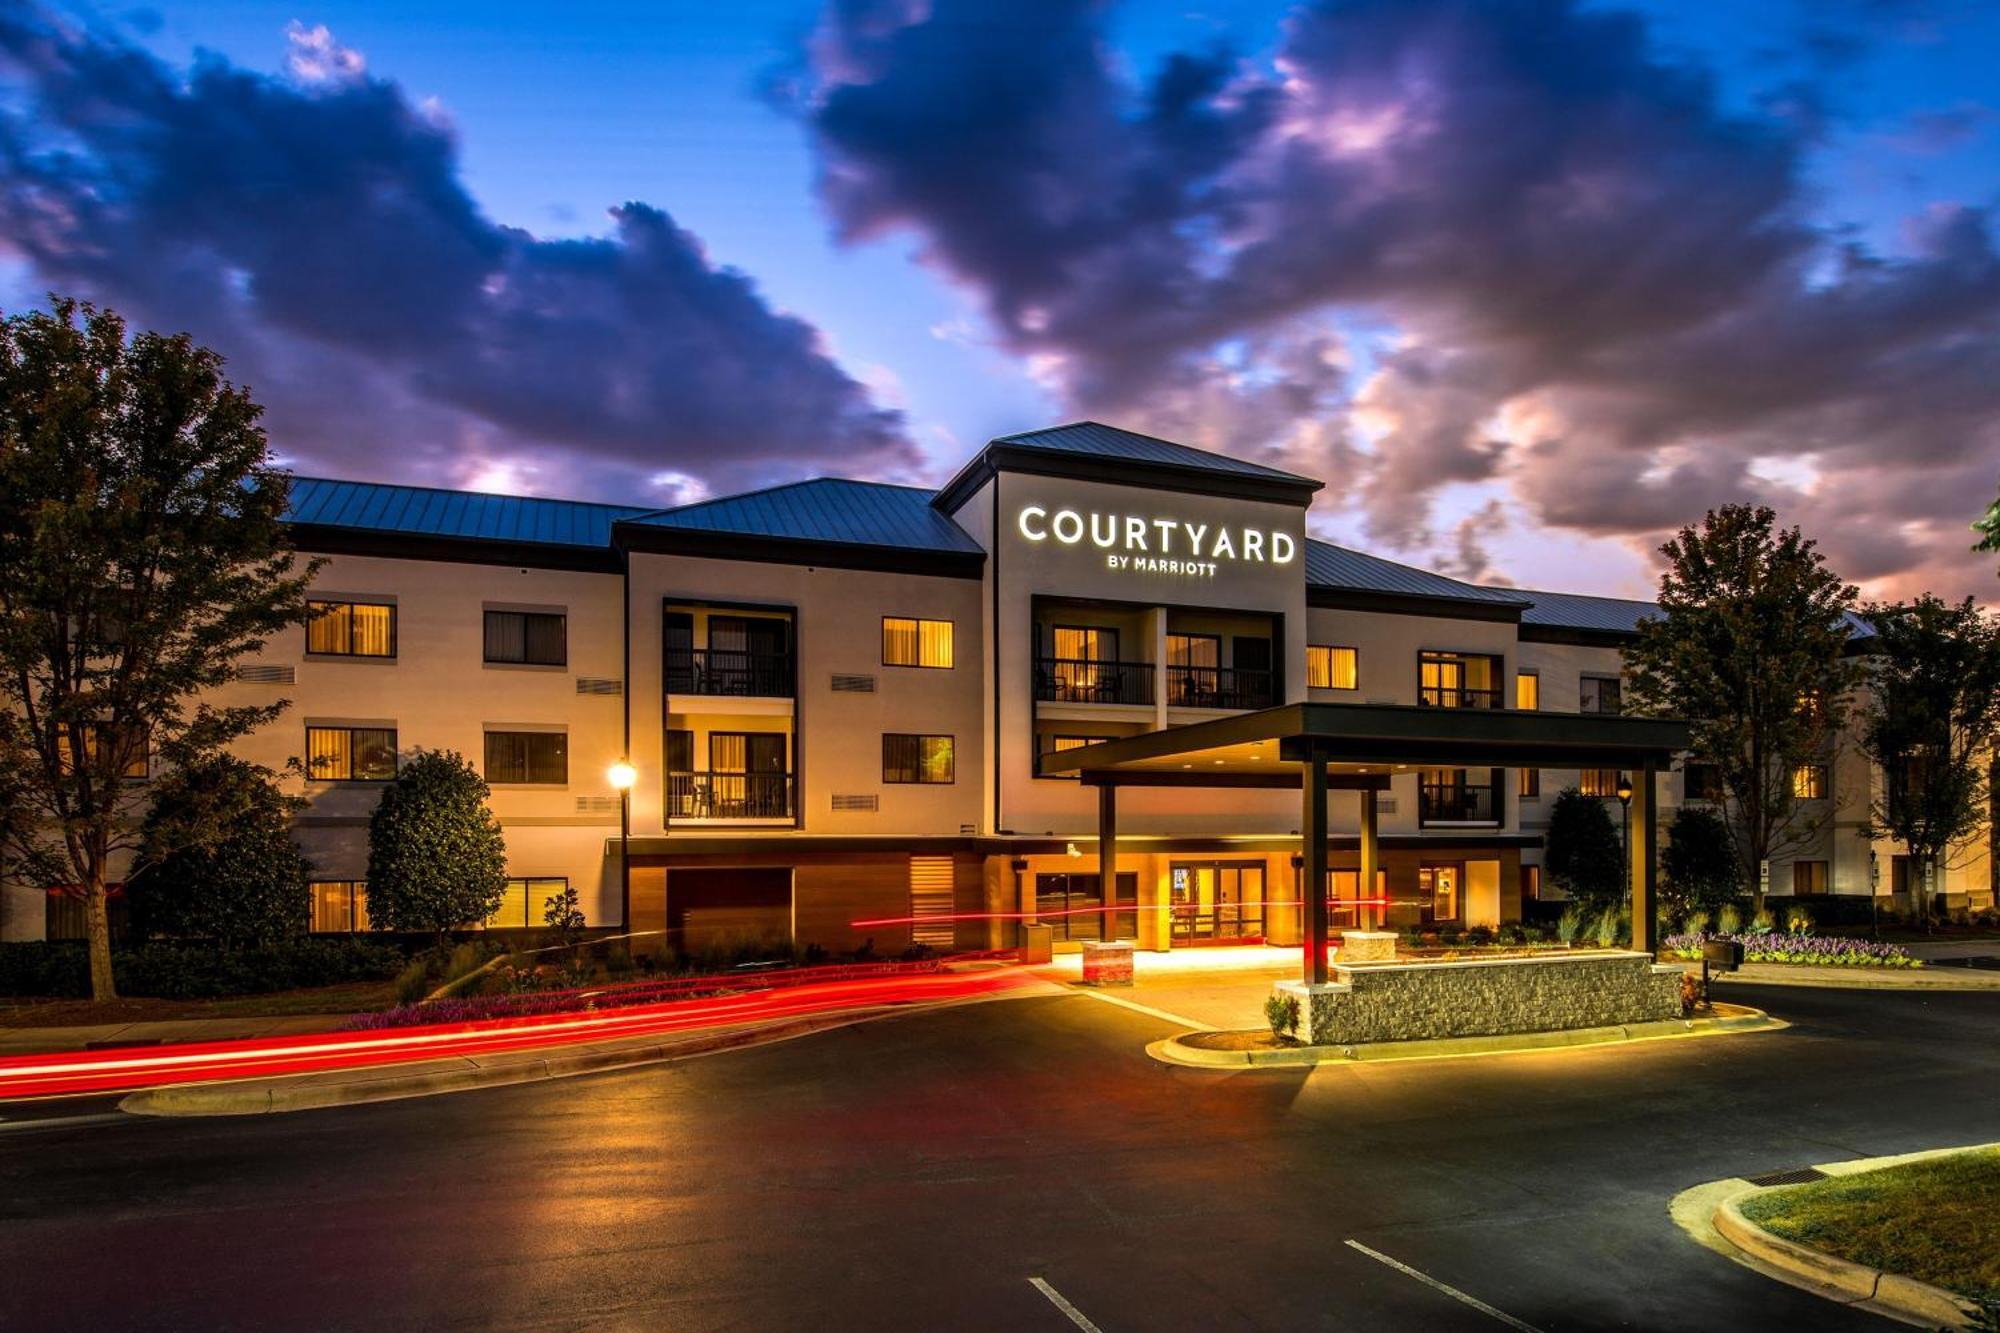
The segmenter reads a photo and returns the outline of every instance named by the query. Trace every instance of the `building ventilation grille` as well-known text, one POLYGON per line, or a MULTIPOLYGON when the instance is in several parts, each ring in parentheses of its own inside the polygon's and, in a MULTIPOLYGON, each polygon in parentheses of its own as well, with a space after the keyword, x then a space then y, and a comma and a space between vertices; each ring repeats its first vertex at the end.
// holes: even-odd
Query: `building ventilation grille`
POLYGON ((976 824, 968 824, 960 824, 960 832, 961 836, 976 836, 978 830, 976 824))
POLYGON ((1397 800, 1393 795, 1381 794, 1377 798, 1377 809, 1378 815, 1391 815, 1397 813, 1397 800))
POLYGON ((876 687, 875 676, 866 674, 833 673, 831 677, 831 688, 833 692, 858 693, 874 693, 876 687))
POLYGON ((622 694, 622 682, 616 678, 577 676, 576 681, 576 694, 581 695, 600 695, 617 696, 622 694))
POLYGON ((576 797, 576 810, 578 814, 593 814, 616 813, 619 808, 619 799, 614 796, 585 796, 576 797))
POLYGON ((832 794, 831 799, 831 809, 836 812, 873 812, 879 810, 879 796, 875 794, 832 794))
POLYGON ((246 665, 238 668, 237 675, 239 680, 249 683, 279 684, 288 685, 295 683, 295 669, 291 664, 283 665, 246 665))
POLYGON ((914 857, 910 857, 910 915, 917 919, 911 930, 912 944, 949 949, 955 943, 955 929, 950 917, 954 904, 954 863, 951 857, 914 857))

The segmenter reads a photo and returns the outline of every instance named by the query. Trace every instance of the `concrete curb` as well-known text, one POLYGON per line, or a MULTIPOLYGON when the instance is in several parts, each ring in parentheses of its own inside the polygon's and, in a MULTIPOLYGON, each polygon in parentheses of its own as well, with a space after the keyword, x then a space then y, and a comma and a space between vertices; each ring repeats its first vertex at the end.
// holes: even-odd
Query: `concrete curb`
POLYGON ((774 1024, 711 1030, 680 1040, 645 1039, 580 1047, 552 1053, 525 1052, 478 1058, 454 1058, 398 1068, 383 1067, 269 1079, 175 1085, 131 1092, 118 1103, 120 1110, 132 1114, 158 1116, 234 1116, 279 1113, 420 1097, 624 1069, 781 1041, 912 1010, 902 1005, 774 1024))
POLYGON ((1843 1303, 1862 1305, 1926 1328, 1969 1328, 1977 1307, 1950 1292, 1917 1279, 1864 1266, 1778 1236, 1745 1217, 1740 1208, 1743 1200, 1766 1191, 1751 1184, 1724 1199, 1715 1210, 1713 1221, 1716 1231, 1744 1252, 1801 1280, 1802 1284, 1843 1303))
MULTIPOLYGON (((1913 969, 1872 968, 1760 963, 1746 964, 1736 973, 1714 973, 1711 980, 1720 985, 1760 985, 1917 992, 2000 992, 2000 972, 1983 973, 1952 966, 1929 966, 1913 969)), ((1698 970, 1699 964, 1677 959, 1691 970, 1698 970)))
MULTIPOLYGON (((1791 1186, 1758 1186, 1743 1178, 1729 1178, 1691 1187, 1675 1196, 1668 1207, 1673 1220, 1696 1242, 1752 1270, 1837 1303, 1851 1305, 1908 1324, 1931 1329, 1969 1327, 1971 1305, 1954 1294, 1907 1276, 1876 1271, 1774 1235, 1742 1215, 1741 1204, 1752 1196, 1791 1186)), ((1833 1179, 1915 1161, 1996 1147, 2000 1144, 1976 1144, 1816 1165, 1814 1169, 1833 1179)))
POLYGON ((1186 1044, 1184 1034, 1149 1043, 1146 1054, 1161 1062, 1185 1067, 1215 1069, 1282 1068, 1511 1054, 1652 1040, 1714 1036, 1743 1032, 1778 1030, 1791 1026, 1756 1009, 1737 1014, 1707 1019, 1678 1020, 1531 1033, 1333 1046, 1304 1046, 1252 1051, 1219 1051, 1186 1044))

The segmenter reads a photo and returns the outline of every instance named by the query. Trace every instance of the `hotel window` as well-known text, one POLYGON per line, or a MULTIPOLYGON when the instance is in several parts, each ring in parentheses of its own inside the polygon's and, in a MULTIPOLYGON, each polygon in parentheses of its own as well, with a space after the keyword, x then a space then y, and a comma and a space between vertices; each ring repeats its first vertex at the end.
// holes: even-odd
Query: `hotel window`
POLYGON ((1579 712, 1589 714, 1615 715, 1621 712, 1621 683, 1618 677, 1584 675, 1580 678, 1579 691, 1579 712))
POLYGON ((1307 685, 1312 688, 1352 690, 1358 688, 1358 652, 1354 647, 1310 645, 1307 651, 1307 685))
MULTIPOLYGON (((144 726, 131 729, 132 740, 129 754, 119 773, 120 778, 133 781, 144 781, 149 775, 150 732, 144 726)), ((84 724, 81 730, 83 756, 86 766, 94 767, 104 746, 116 748, 122 732, 108 724, 84 724)), ((66 726, 57 723, 59 736, 58 757, 62 771, 67 775, 71 770, 71 748, 66 742, 66 726)))
POLYGON ((1527 901, 1539 900, 1542 895, 1542 868, 1537 865, 1524 865, 1520 868, 1520 885, 1522 900, 1527 901))
POLYGON ((309 726, 306 732, 306 771, 309 779, 321 781, 389 781, 396 776, 397 732, 394 728, 309 726))
POLYGON ((562 894, 570 884, 567 877, 508 878, 499 906, 481 923, 485 929, 513 929, 539 927, 545 924, 545 915, 549 899, 562 894))
POLYGON ((1524 799, 1536 799, 1540 797, 1540 770, 1536 768, 1522 768, 1517 770, 1517 795, 1524 799))
POLYGON ((1822 895, 1828 892, 1828 862, 1824 860, 1804 860, 1792 862, 1792 891, 1794 895, 1822 895))
POLYGON ((396 657, 396 607, 390 604, 308 600, 307 651, 310 655, 388 658, 396 657))
POLYGON ((1418 653, 1419 679, 1418 702, 1425 706, 1498 709, 1502 706, 1502 659, 1497 656, 1426 650, 1418 653))
POLYGON ((1539 675, 1537 671, 1528 670, 1517 673, 1515 685, 1515 709, 1534 712, 1539 709, 1539 675))
POLYGON ((1725 791, 1721 768, 1716 764, 1699 761, 1688 761, 1683 767, 1683 791, 1685 799, 1719 803, 1724 799, 1725 791))
POLYGON ((1827 792, 1827 767, 1817 764, 1807 764, 1794 767, 1792 774, 1792 794, 1796 799, 1807 800, 1825 799, 1827 792))
POLYGON ((884 617, 882 621, 882 660, 884 665, 929 668, 951 668, 954 664, 953 621, 884 617))
MULTIPOLYGON (((1110 738, 1067 735, 1056 735, 1048 738, 1050 743, 1044 753, 1055 753, 1079 748, 1110 738)), ((1042 775, 1056 779, 1077 780, 1081 775, 1073 771, 1042 775)))
POLYGON ((564 732, 486 731, 485 736, 485 778, 494 785, 531 784, 561 785, 567 783, 567 736, 564 732))
POLYGON ((1584 769, 1579 772, 1578 791, 1587 797, 1616 799, 1621 773, 1619 769, 1584 769))
POLYGON ((559 666, 567 665, 566 615, 554 613, 486 610, 484 614, 484 661, 490 663, 559 666))
POLYGON ((954 737, 947 735, 923 735, 884 733, 883 738, 883 782, 894 784, 949 784, 954 782, 954 737))
POLYGON ((369 929, 365 881, 353 880, 315 881, 310 884, 311 896, 310 931, 317 933, 352 933, 369 929))

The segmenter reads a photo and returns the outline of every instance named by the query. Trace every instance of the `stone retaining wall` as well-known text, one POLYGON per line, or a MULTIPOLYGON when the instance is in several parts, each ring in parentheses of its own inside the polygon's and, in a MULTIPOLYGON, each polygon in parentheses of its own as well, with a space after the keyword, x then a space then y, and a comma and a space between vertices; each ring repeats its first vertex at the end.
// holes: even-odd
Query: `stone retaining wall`
POLYGON ((1298 997, 1301 1008, 1300 1039, 1309 1043, 1339 1045, 1549 1031, 1658 1021, 1680 1017, 1680 966, 1656 964, 1650 956, 1635 952, 1590 951, 1567 955, 1443 962, 1335 966, 1335 980, 1320 988, 1296 982, 1279 983, 1279 991, 1298 997))

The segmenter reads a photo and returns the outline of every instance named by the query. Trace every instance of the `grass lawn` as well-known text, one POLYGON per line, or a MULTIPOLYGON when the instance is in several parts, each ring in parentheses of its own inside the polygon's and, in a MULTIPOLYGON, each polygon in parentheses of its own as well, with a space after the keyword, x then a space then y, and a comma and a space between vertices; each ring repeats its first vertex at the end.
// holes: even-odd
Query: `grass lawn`
POLYGON ((1774 1234, 1866 1266, 1920 1279, 1980 1301, 2000 1302, 2000 1148, 1930 1159, 1778 1190, 1755 1196, 1743 1205, 1744 1214, 1774 1234))

